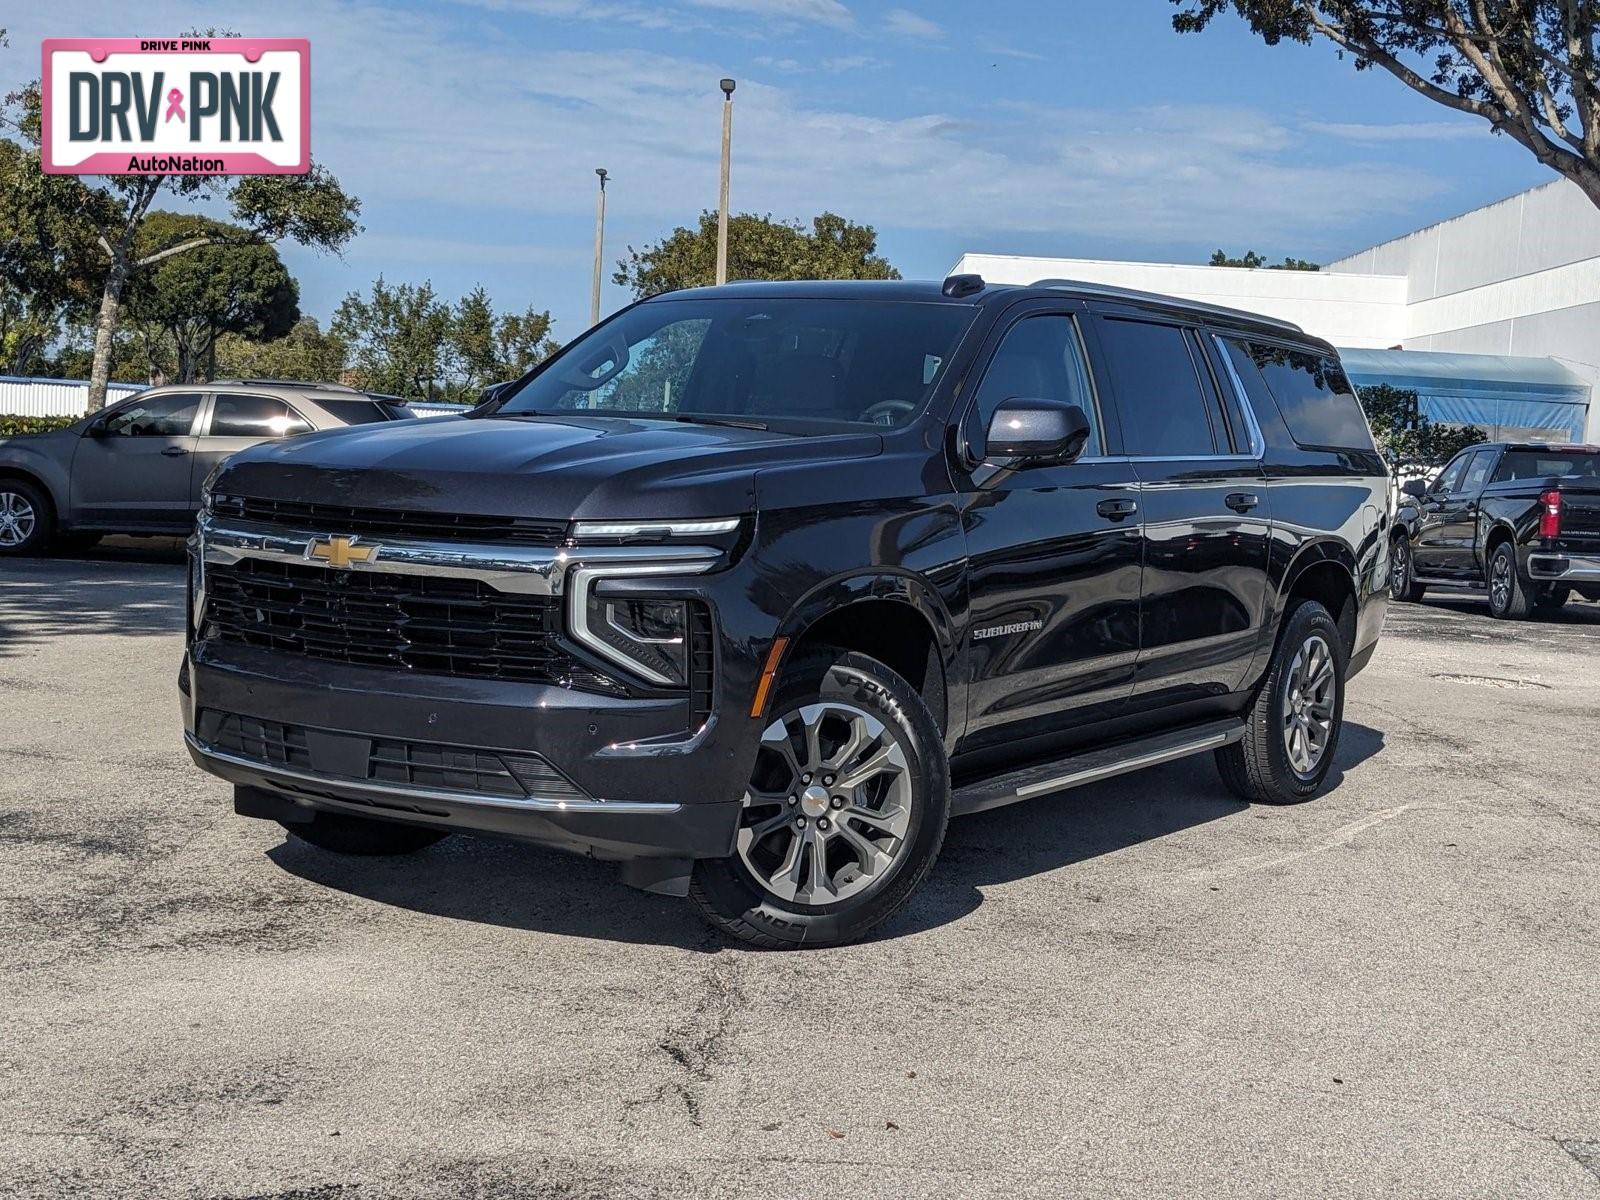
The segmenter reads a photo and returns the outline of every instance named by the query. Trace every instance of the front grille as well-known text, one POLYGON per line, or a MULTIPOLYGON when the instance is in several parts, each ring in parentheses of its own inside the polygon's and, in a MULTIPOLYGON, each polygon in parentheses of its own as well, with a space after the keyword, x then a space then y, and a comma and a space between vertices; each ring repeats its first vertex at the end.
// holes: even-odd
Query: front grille
POLYGON ((201 741, 214 750, 270 767, 284 767, 328 777, 486 796, 584 801, 591 798, 541 756, 525 752, 506 752, 321 731, 213 710, 201 711, 196 730, 201 741), (353 759, 341 755, 339 764, 317 763, 309 748, 313 736, 359 746, 353 759), (360 762, 364 753, 364 769, 342 766, 360 762))
POLYGON ((502 593, 475 579, 335 570, 305 565, 246 559, 230 565, 206 565, 207 602, 204 635, 221 641, 364 666, 453 676, 551 684, 624 695, 621 685, 572 658, 557 641, 561 602, 555 598, 502 593))
POLYGON ((565 542, 567 534, 566 522, 471 514, 441 513, 355 507, 288 500, 270 500, 228 495, 214 496, 211 510, 218 516, 268 524, 372 538, 382 536, 481 542, 506 542, 557 547, 565 542))

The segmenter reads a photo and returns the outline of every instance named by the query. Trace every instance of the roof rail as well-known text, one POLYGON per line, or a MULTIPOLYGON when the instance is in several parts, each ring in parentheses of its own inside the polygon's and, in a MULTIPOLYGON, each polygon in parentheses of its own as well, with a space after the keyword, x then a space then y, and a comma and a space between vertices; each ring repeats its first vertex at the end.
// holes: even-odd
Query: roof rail
POLYGON ((213 384, 232 386, 283 386, 311 390, 322 390, 361 394, 360 390, 347 385, 326 382, 268 378, 213 379, 213 384))
POLYGON ((1304 333, 1303 328, 1297 324, 1281 318, 1174 296, 1083 281, 1059 278, 1046 278, 1034 282, 1031 286, 1041 288, 1068 289, 1085 294, 1111 299, 1122 299, 1158 303, 1202 313, 1256 322, 1296 333, 1304 333))

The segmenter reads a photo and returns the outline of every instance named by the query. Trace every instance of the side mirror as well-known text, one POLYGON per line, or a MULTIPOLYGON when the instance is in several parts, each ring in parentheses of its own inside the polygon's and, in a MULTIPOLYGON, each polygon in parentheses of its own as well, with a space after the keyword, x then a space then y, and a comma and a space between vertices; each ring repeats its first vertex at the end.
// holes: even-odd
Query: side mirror
POLYGON ((1401 489, 1404 494, 1420 499, 1426 497, 1428 489, 1426 481, 1414 478, 1405 482, 1401 489))
POLYGON ((93 421, 85 430, 85 435, 94 438, 104 438, 108 435, 106 418, 102 417, 93 421))
POLYGON ((1013 397, 1003 401, 994 412, 987 432, 986 459, 1019 459, 1036 463, 1066 464, 1076 460, 1082 453, 1091 431, 1087 416, 1079 406, 1043 398, 1013 397))

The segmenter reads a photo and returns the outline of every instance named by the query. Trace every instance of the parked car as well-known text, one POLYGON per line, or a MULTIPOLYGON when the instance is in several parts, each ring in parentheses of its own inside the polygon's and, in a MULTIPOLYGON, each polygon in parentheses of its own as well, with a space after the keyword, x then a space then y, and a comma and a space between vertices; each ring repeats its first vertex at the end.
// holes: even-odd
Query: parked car
POLYGON ((150 388, 65 428, 48 433, 0 439, 0 555, 39 553, 55 542, 87 546, 105 533, 185 534, 193 528, 204 480, 227 456, 260 443, 345 426, 410 419, 410 412, 399 398, 371 395, 339 385, 258 380, 230 380, 150 388))
POLYGON ((1490 443, 1464 449, 1431 480, 1407 480, 1392 536, 1392 590, 1395 597, 1415 602, 1430 588, 1484 592, 1494 617, 1519 619, 1560 609, 1575 589, 1591 600, 1600 600, 1600 447, 1574 444, 1490 443))
POLYGON ((626 883, 691 898, 713 925, 762 947, 826 946, 858 937, 901 907, 933 868, 948 819, 1211 750, 1229 787, 1250 801, 1297 803, 1323 787, 1338 750, 1346 683, 1372 656, 1388 598, 1388 476, 1333 348, 1287 323, 1151 295, 1063 282, 1006 288, 964 275, 939 282, 746 284, 668 294, 622 310, 465 418, 258 447, 230 459, 213 483, 193 544, 192 619, 181 683, 188 744, 199 766, 233 783, 238 813, 280 821, 302 842, 346 855, 414 852, 457 830, 510 836, 620 862, 626 883))

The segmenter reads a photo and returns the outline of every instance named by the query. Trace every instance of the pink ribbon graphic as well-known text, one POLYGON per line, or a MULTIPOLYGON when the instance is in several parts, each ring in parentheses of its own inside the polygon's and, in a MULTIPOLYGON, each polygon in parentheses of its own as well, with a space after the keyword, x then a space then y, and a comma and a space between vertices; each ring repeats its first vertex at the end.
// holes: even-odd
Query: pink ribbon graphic
POLYGON ((163 122, 168 122, 175 117, 181 121, 187 120, 182 106, 183 94, 180 89, 174 88, 168 94, 169 105, 163 122))

